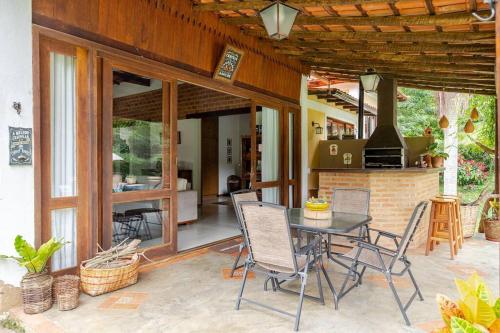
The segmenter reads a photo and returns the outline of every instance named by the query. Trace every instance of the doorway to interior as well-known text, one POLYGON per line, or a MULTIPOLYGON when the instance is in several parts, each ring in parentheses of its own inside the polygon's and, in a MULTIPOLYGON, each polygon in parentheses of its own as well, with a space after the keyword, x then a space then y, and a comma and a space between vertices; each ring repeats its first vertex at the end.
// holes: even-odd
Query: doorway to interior
POLYGON ((178 177, 177 181, 178 225, 178 251, 183 251, 240 235, 238 224, 230 196, 230 192, 250 187, 250 181, 251 109, 251 100, 219 92, 185 82, 178 82, 177 157, 178 177))

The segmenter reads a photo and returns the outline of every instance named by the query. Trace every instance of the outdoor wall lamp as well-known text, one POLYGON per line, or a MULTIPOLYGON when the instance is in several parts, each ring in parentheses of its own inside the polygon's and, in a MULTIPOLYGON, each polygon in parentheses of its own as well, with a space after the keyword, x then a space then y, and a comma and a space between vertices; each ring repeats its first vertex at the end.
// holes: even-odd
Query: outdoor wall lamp
POLYGON ((360 75, 360 79, 363 86, 365 92, 376 92, 377 90, 378 85, 381 79, 380 75, 376 73, 374 69, 368 69, 366 73, 367 74, 360 75))
POLYGON ((260 15, 263 21, 266 30, 270 38, 280 40, 287 38, 291 30, 296 17, 299 11, 296 9, 285 4, 278 0, 274 2, 260 11, 260 15))
POLYGON ((312 124, 312 125, 315 129, 315 133, 318 134, 323 134, 323 128, 320 124, 313 121, 312 124))

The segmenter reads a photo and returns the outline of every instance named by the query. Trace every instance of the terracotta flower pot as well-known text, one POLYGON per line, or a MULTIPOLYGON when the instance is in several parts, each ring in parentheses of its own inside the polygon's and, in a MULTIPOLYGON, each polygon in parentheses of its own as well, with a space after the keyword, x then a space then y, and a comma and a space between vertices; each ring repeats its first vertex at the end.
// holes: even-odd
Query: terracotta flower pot
POLYGON ((432 166, 435 168, 439 168, 443 167, 444 162, 444 158, 440 156, 434 156, 436 157, 432 157, 432 166))
POLYGON ((428 154, 427 153, 424 157, 424 161, 428 164, 427 165, 429 168, 432 167, 432 157, 428 154))
POLYGON ((485 238, 490 241, 499 242, 500 242, 500 220, 496 219, 495 220, 491 219, 485 219, 483 223, 484 228, 485 238))

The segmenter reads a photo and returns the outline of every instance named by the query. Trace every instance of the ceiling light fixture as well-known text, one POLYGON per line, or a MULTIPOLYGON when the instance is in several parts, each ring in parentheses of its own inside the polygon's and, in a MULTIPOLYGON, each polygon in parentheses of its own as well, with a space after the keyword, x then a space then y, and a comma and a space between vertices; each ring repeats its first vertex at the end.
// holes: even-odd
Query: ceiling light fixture
POLYGON ((279 1, 276 1, 267 7, 266 7, 260 11, 260 15, 263 21, 264 26, 270 38, 280 40, 287 38, 291 30, 296 17, 299 11, 298 10, 279 1))

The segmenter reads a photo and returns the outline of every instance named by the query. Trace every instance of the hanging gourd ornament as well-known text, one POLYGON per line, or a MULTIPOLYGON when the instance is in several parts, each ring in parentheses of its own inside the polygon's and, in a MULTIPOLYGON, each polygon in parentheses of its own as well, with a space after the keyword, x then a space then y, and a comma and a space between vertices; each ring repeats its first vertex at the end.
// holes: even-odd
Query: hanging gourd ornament
POLYGON ((470 117, 472 120, 473 121, 477 121, 479 119, 479 115, 478 111, 476 107, 474 107, 471 112, 470 117))
POLYGON ((469 134, 474 132, 474 126, 470 118, 466 123, 464 128, 464 132, 469 134))
POLYGON ((446 116, 444 114, 439 121, 439 127, 443 129, 448 128, 449 124, 449 122, 446 116))

